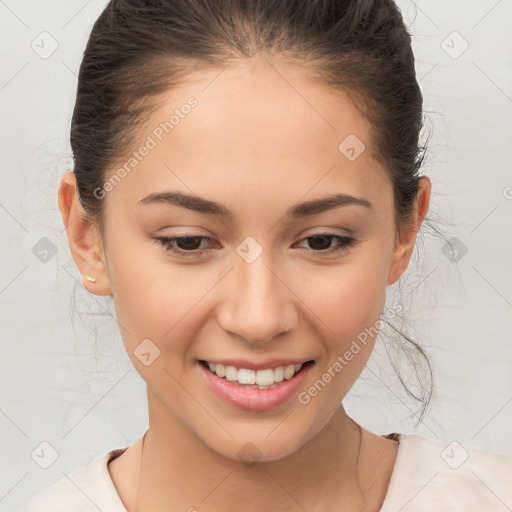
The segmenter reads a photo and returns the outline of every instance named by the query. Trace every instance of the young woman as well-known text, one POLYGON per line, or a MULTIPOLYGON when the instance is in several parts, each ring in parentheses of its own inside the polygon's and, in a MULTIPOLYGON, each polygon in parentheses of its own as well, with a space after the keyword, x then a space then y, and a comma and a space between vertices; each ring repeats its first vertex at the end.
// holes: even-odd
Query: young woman
POLYGON ((415 75, 411 41, 399 10, 391 0, 112 0, 95 23, 82 62, 71 129, 74 169, 60 179, 59 203, 72 254, 90 294, 112 296, 123 341, 134 367, 146 382, 150 423, 147 432, 131 446, 115 449, 46 489, 22 508, 22 512, 51 511, 155 512, 160 511, 240 512, 283 511, 506 511, 512 507, 512 458, 456 443, 448 445, 418 434, 392 433, 382 436, 361 427, 346 413, 342 401, 368 362, 381 324, 396 315, 399 305, 386 306, 386 291, 407 269, 418 231, 429 209, 431 181, 419 173, 424 154, 418 138, 422 127, 422 97, 415 75))

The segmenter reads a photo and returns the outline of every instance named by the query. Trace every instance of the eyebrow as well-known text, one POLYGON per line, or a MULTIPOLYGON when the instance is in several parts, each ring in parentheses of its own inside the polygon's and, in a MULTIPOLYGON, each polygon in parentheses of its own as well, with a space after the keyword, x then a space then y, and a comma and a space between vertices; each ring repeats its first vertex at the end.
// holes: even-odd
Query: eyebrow
MULTIPOLYGON (((226 207, 213 201, 179 192, 165 191, 167 192, 153 193, 139 201, 138 205, 147 205, 164 204, 186 208, 195 212, 208 214, 228 219, 232 219, 233 215, 226 207)), ((373 207, 372 203, 365 199, 342 193, 338 193, 324 198, 301 203, 292 207, 285 215, 285 217, 292 218, 299 218, 318 214, 341 206, 356 205, 372 209, 373 207)))

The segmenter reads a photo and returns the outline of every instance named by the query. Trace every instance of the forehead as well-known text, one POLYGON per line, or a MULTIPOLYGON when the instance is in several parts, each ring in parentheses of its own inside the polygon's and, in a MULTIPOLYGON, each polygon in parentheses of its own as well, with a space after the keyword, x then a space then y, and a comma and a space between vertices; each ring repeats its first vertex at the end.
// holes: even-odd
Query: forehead
MULTIPOLYGON (((355 107, 347 93, 330 89, 316 80, 312 71, 301 65, 268 60, 261 56, 234 62, 223 68, 198 70, 189 76, 164 98, 164 109, 170 111, 180 107, 190 95, 194 95, 199 105, 181 122, 181 130, 173 130, 177 143, 181 135, 190 141, 192 135, 205 151, 224 152, 227 156, 254 155, 260 161, 265 159, 275 161, 276 158, 317 159, 320 150, 337 155, 339 141, 352 133, 369 144, 367 123, 355 107)), ((164 113, 160 112, 151 119, 153 126, 164 113)))
POLYGON ((136 201, 153 192, 173 189, 208 197, 213 196, 220 202, 226 203, 229 198, 240 198, 244 206, 251 202, 279 199, 286 203, 311 198, 336 190, 361 197, 378 196, 387 180, 387 173, 371 156, 373 150, 369 135, 369 126, 352 102, 350 96, 342 91, 334 91, 315 80, 311 70, 296 64, 256 58, 233 62, 223 68, 199 69, 188 75, 175 87, 159 97, 159 105, 147 119, 139 142, 141 146, 150 144, 151 148, 121 185, 129 201, 136 201))

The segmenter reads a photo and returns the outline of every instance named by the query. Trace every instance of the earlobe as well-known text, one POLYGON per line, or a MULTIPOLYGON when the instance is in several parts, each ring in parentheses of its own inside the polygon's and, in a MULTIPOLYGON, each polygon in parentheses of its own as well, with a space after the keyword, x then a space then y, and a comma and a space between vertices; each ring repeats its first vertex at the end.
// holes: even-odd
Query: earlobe
POLYGON ((387 279, 387 285, 394 284, 407 269, 415 244, 417 234, 426 215, 430 204, 431 184, 429 177, 422 177, 420 180, 418 190, 410 223, 401 227, 400 239, 395 245, 387 279))
POLYGON ((96 295, 112 295, 103 252, 103 246, 97 225, 86 213, 79 200, 76 185, 76 179, 73 172, 66 172, 62 177, 59 185, 58 196, 59 206, 66 231, 71 254, 82 276, 83 283, 87 290, 96 295))

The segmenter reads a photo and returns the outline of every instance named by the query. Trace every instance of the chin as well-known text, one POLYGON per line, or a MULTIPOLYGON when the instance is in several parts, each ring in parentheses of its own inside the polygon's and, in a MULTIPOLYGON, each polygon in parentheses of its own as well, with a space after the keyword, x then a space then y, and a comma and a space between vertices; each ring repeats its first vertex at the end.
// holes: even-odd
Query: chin
POLYGON ((251 429, 255 433, 246 432, 242 435, 237 435, 231 430, 232 438, 227 433, 222 440, 209 439, 204 441, 211 449, 223 457, 230 459, 237 462, 241 462, 248 466, 252 466, 258 463, 276 461, 284 458, 296 452, 307 441, 299 436, 292 435, 288 429, 284 428, 279 432, 280 428, 275 429, 275 424, 273 427, 274 431, 270 430, 271 434, 264 430, 255 428, 251 429))

